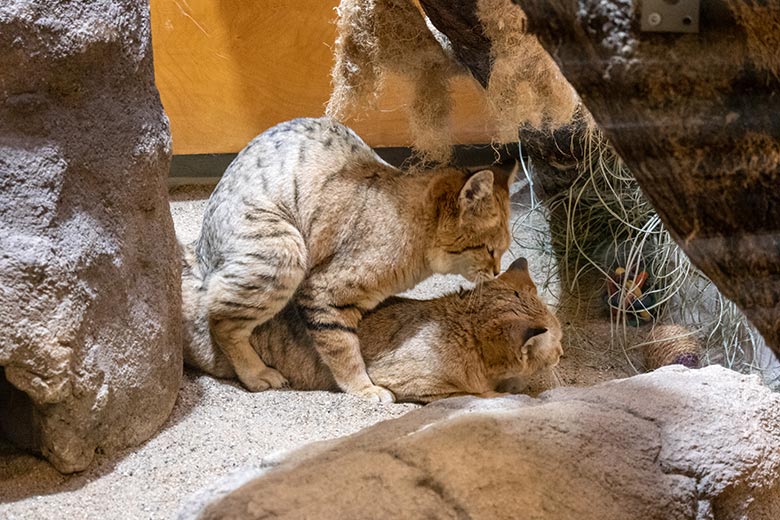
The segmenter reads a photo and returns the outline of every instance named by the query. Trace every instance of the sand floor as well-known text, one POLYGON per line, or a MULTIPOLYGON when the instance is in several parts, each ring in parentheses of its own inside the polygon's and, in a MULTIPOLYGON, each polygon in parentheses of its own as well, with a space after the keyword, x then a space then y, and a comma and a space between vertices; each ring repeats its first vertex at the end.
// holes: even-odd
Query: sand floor
MULTIPOLYGON (((369 403, 348 395, 317 392, 273 391, 257 394, 246 392, 237 384, 186 371, 180 394, 172 415, 159 433, 143 445, 109 457, 98 455, 92 468, 76 475, 62 476, 44 460, 17 452, 0 442, 0 519, 39 519, 62 518, 85 519, 165 519, 175 517, 183 499, 195 491, 241 467, 255 467, 263 457, 275 452, 294 448, 309 442, 347 435, 382 420, 398 417, 417 406, 408 404, 381 405, 369 403)), ((555 374, 539 379, 537 391, 550 384, 583 385, 633 374, 622 351, 609 347, 609 322, 602 316, 586 321, 559 313, 564 326, 566 354, 555 374)), ((171 208, 179 239, 190 240, 197 236, 201 215, 212 186, 189 186, 171 189, 171 208)), ((466 284, 461 278, 441 276, 428 280, 409 293, 415 297, 431 297, 466 284)), ((535 279, 543 277, 533 267, 546 263, 515 243, 504 259, 504 268, 518 255, 527 256, 535 279)), ((543 219, 515 229, 518 234, 528 227, 544 234, 543 219)), ((516 225, 524 217, 521 210, 513 216, 516 225)), ((552 284, 548 290, 554 294, 558 289, 552 284)))

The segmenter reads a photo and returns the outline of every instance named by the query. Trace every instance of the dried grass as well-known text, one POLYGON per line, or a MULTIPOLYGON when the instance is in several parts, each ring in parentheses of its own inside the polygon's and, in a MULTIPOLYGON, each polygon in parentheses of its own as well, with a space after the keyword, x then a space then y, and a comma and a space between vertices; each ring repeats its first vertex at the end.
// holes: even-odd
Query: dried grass
POLYGON ((642 348, 646 370, 654 370, 663 366, 674 364, 683 364, 691 368, 698 368, 700 361, 701 345, 695 333, 686 327, 678 325, 660 325, 653 328, 649 335, 649 341, 642 348))
POLYGON ((487 100, 498 130, 497 140, 502 142, 516 141, 518 128, 526 124, 538 129, 560 126, 570 121, 578 104, 576 93, 563 76, 555 63, 534 36, 526 32, 527 19, 524 12, 509 0, 477 0, 477 13, 486 36, 491 40, 491 71, 487 91, 487 100))
MULTIPOLYGON (((453 106, 448 84, 453 76, 465 72, 453 59, 444 37, 431 28, 412 0, 342 0, 338 8, 336 60, 332 73, 333 90, 326 112, 337 119, 343 119, 363 108, 372 108, 382 88, 385 75, 392 73, 406 79, 413 87, 413 97, 409 106, 409 121, 415 149, 427 160, 448 160, 453 139, 448 120, 453 106)), ((533 36, 526 33, 525 15, 520 8, 509 0, 477 0, 477 13, 486 35, 491 41, 491 74, 484 95, 491 112, 486 115, 497 132, 493 139, 496 143, 516 142, 520 126, 528 125, 538 129, 563 125, 570 120, 578 104, 578 98, 553 61, 533 36)))
POLYGON ((337 35, 335 50, 336 61, 332 73, 333 91, 325 112, 341 120, 361 106, 373 107, 387 74, 392 73, 408 80, 413 85, 413 98, 410 105, 410 128, 417 148, 427 160, 447 161, 452 140, 449 123, 452 102, 449 90, 449 78, 460 71, 427 27, 425 20, 410 0, 342 0, 338 8, 337 35))
MULTIPOLYGON (((713 283, 695 268, 664 227, 655 211, 620 158, 597 130, 589 129, 584 138, 585 159, 577 168, 577 177, 567 190, 535 205, 535 211, 542 212, 550 223, 550 234, 535 242, 518 244, 524 248, 548 253, 549 263, 544 270, 554 279, 560 279, 571 298, 592 306, 594 301, 602 301, 604 314, 608 311, 604 299, 606 279, 618 265, 629 271, 644 270, 650 273, 651 289, 644 294, 653 294, 657 303, 648 308, 655 316, 655 326, 684 326, 701 342, 701 362, 705 365, 717 363, 745 373, 766 372, 772 368, 772 358, 763 356, 766 347, 758 334, 735 304, 722 296, 713 283)), ((627 361, 632 367, 635 349, 646 349, 655 342, 664 342, 663 349, 692 348, 689 335, 682 335, 683 344, 674 347, 674 335, 663 335, 637 343, 626 313, 612 319, 613 341, 616 347, 623 349, 627 361)))

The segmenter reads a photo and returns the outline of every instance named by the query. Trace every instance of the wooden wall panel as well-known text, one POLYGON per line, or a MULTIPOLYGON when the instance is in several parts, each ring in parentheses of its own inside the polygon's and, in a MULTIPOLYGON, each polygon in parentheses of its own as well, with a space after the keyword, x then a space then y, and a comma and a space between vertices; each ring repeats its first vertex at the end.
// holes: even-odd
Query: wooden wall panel
MULTIPOLYGON (((335 39, 335 10, 338 0, 151 0, 153 41, 157 85, 172 127, 174 154, 230 153, 238 151, 255 135, 278 122, 296 117, 322 115, 330 92, 330 69, 332 65, 332 46, 335 39)), ((372 146, 406 146, 411 144, 404 108, 407 99, 405 86, 392 81, 378 104, 378 109, 348 123, 372 146)), ((457 141, 464 144, 489 142, 489 129, 483 119, 484 109, 476 95, 478 84, 468 76, 455 82, 453 91, 456 102, 453 124, 457 141)))

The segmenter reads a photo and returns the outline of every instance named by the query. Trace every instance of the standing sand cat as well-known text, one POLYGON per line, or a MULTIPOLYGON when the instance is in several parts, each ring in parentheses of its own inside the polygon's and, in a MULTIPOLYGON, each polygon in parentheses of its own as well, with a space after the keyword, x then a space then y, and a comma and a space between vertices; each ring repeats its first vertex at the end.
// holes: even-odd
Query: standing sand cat
POLYGON ((316 349, 341 390, 384 402, 393 401, 392 393, 372 383, 365 368, 356 331, 362 314, 389 296, 410 288, 433 273, 457 273, 476 281, 490 279, 499 272, 500 258, 508 246, 509 188, 513 174, 484 170, 471 175, 449 167, 412 176, 387 165, 354 132, 328 118, 295 120, 275 126, 254 139, 232 162, 207 203, 202 230, 189 268, 185 267, 182 284, 185 326, 185 357, 193 358, 216 343, 245 387, 254 392, 287 384, 280 372, 265 365, 249 343, 251 331, 280 312, 293 297, 316 349))
MULTIPOLYGON (((463 291, 430 300, 419 300, 391 297, 365 315, 358 328, 358 334, 368 373, 373 382, 391 390, 398 400, 424 402, 460 394, 493 395, 498 387, 524 380, 540 370, 556 365, 562 353, 560 323, 536 294, 536 289, 528 274, 526 260, 521 258, 515 261, 504 274, 471 291, 463 291)), ((250 341, 265 363, 273 366, 288 378, 292 388, 302 390, 339 390, 334 378, 317 353, 297 307, 292 301, 277 317, 256 328, 250 341)), ((215 376, 233 377, 229 364, 216 348, 198 359, 201 368, 215 376)))

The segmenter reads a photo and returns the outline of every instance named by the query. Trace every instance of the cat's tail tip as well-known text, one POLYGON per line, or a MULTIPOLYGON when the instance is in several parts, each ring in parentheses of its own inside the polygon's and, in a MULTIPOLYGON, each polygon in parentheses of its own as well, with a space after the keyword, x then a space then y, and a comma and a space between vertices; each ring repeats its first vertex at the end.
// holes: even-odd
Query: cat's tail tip
POLYGON ((200 280, 203 278, 195 250, 195 243, 185 243, 177 238, 177 242, 180 250, 180 258, 183 278, 194 278, 200 280))

